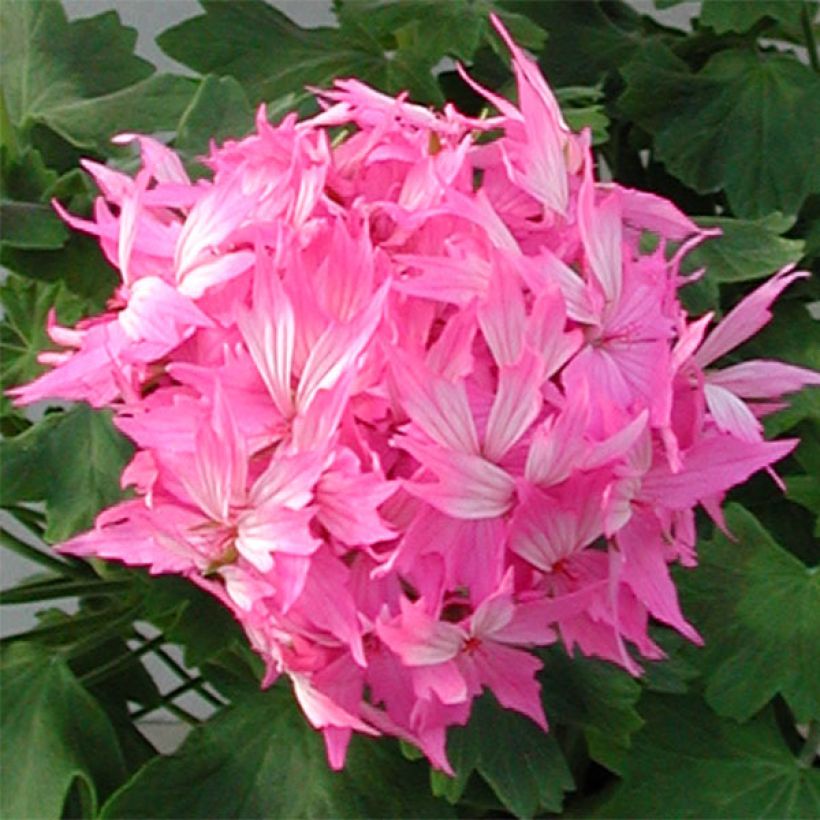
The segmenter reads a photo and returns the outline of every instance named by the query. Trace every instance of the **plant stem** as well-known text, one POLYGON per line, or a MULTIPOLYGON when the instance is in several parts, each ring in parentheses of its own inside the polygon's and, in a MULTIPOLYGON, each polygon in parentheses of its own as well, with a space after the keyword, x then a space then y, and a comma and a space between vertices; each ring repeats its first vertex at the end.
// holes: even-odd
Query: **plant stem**
POLYGON ((0 542, 10 550, 33 562, 45 567, 62 575, 86 576, 74 567, 46 553, 34 546, 22 540, 3 529, 0 529, 0 542))
POLYGON ((809 61, 814 71, 820 73, 820 58, 818 58, 818 51, 809 10, 809 4, 804 1, 801 11, 801 23, 805 38, 809 61))
POLYGON ((20 523, 34 533, 37 537, 42 538, 45 530, 45 520, 43 515, 37 511, 20 505, 14 505, 5 508, 7 512, 15 518, 20 523))
POLYGON ((128 590, 130 586, 127 582, 97 580, 79 581, 56 578, 52 581, 24 584, 0 591, 0 605, 25 604, 47 600, 72 597, 107 596, 128 590))
POLYGON ((128 668, 136 659, 153 650, 164 641, 164 635, 159 635, 144 643, 136 649, 119 655, 106 663, 84 674, 79 680, 86 686, 91 686, 128 668))
POLYGON ((798 758, 799 765, 808 768, 812 766, 815 758, 820 752, 820 720, 810 722, 807 738, 798 758))
POLYGON ((108 640, 122 628, 136 617, 139 608, 133 606, 125 609, 106 610, 87 615, 81 614, 72 617, 63 622, 39 626, 25 632, 17 633, 4 639, 6 641, 26 640, 43 641, 51 641, 71 646, 63 653, 67 659, 74 658, 100 645, 108 640), (87 633, 89 637, 77 640, 72 640, 76 633, 87 633))

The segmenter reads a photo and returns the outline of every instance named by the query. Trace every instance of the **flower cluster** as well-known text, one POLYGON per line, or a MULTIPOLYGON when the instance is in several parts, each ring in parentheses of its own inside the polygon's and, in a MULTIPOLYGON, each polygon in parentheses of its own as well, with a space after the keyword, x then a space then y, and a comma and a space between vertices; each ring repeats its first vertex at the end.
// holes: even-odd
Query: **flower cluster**
POLYGON ((53 369, 14 393, 21 404, 56 396, 114 409, 116 425, 138 448, 122 479, 133 497, 100 514, 95 529, 61 546, 68 554, 97 556, 185 576, 229 606, 268 667, 267 682, 286 674, 310 723, 324 732, 330 763, 342 767, 351 732, 397 735, 419 746, 436 766, 448 772, 446 727, 467 722, 473 700, 484 688, 546 729, 536 674, 542 665, 532 650, 556 641, 640 673, 637 657, 658 659, 663 653, 647 632, 650 616, 696 641, 700 640, 680 611, 668 564, 694 565, 694 507, 700 503, 721 525, 720 501, 728 489, 791 452, 795 441, 765 442, 758 418, 778 406, 781 395, 820 378, 809 371, 766 360, 713 369, 712 364, 767 323, 775 296, 803 273, 783 271, 747 297, 707 334, 711 316, 690 320, 677 298, 681 257, 707 234, 663 198, 595 180, 589 133, 572 134, 536 65, 509 40, 518 89, 516 106, 469 81, 499 112, 486 118, 470 118, 448 106, 440 114, 345 79, 320 95, 321 114, 272 126, 261 109, 253 135, 210 149, 211 179, 191 182, 176 154, 149 137, 121 135, 139 146, 143 163, 134 178, 91 161, 84 164, 102 191, 90 221, 61 212, 68 224, 95 236, 123 279, 106 313, 67 329, 50 320, 49 333, 62 350, 42 357, 53 369), (646 233, 658 239, 652 252, 642 250, 646 233))

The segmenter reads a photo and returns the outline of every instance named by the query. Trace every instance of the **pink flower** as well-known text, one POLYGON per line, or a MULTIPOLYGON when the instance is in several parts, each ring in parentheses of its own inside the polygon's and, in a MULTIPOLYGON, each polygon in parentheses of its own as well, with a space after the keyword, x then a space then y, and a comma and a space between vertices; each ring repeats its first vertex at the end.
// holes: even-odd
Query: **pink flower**
POLYGON ((753 361, 714 370, 714 363, 765 325, 777 294, 803 273, 783 271, 754 291, 705 336, 710 316, 691 321, 677 299, 680 257, 707 235, 668 201, 595 179, 588 134, 572 134, 539 70, 493 19, 513 54, 518 105, 479 88, 500 114, 478 121, 448 107, 440 114, 343 79, 319 95, 325 110, 299 123, 293 114, 274 127, 260 108, 255 134, 210 150, 212 179, 191 183, 175 153, 149 137, 121 136, 141 149, 142 167, 133 178, 95 163, 84 163, 101 190, 91 221, 58 210, 70 225, 95 236, 122 280, 105 313, 70 329, 49 318, 49 336, 64 349, 40 357, 52 370, 11 392, 20 404, 56 396, 108 407, 138 450, 122 477, 135 496, 100 514, 95 527, 60 548, 187 577, 231 609, 267 666, 266 684, 286 674, 310 725, 323 732, 332 767, 342 767, 351 733, 388 733, 418 745, 434 765, 450 773, 445 733, 468 720, 472 702, 484 689, 546 730, 533 648, 556 641, 640 673, 637 656, 656 660, 664 654, 647 633, 652 618, 699 642, 680 607, 668 565, 695 563, 694 508, 699 504, 720 521, 720 500, 729 489, 789 454, 795 441, 764 442, 758 420, 789 392, 820 381, 819 374, 779 362, 753 361), (660 236, 656 253, 640 252, 643 229, 660 236), (333 144, 326 129, 339 125, 352 133, 333 144), (666 242, 682 243, 668 260, 666 242))

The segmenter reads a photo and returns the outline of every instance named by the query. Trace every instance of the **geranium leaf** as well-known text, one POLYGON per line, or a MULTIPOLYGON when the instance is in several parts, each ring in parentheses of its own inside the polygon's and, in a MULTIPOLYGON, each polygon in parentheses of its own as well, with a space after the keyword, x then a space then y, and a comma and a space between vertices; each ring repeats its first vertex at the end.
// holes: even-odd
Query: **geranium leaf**
POLYGON ((425 50, 439 58, 449 54, 463 61, 470 61, 480 44, 489 23, 488 14, 490 3, 486 2, 471 3, 466 0, 454 0, 444 3, 433 0, 344 0, 338 7, 338 17, 344 25, 361 25, 374 37, 387 48, 408 47, 411 41, 418 41, 420 37, 426 41, 425 50))
MULTIPOLYGON (((41 249, 25 250, 4 245, 0 250, 0 263, 22 276, 35 281, 41 286, 62 281, 70 293, 85 306, 85 312, 101 311, 118 281, 118 277, 113 267, 108 263, 95 240, 72 231, 63 247, 50 250, 41 249)), ((38 329, 44 329, 45 321, 42 313, 43 321, 38 325, 38 329)))
POLYGON ((545 665, 540 677, 542 684, 542 698, 548 719, 553 725, 558 724, 581 729, 586 737, 590 755, 599 762, 616 771, 621 757, 630 744, 631 735, 641 726, 641 719, 635 707, 641 693, 641 687, 632 677, 615 665, 577 655, 571 657, 560 647, 552 647, 543 656, 545 665))
POLYGON ((119 476, 132 451, 132 446, 113 428, 108 413, 98 412, 81 403, 66 412, 53 413, 20 435, 0 442, 0 506, 29 501, 45 501, 47 509, 46 539, 52 542, 64 540, 79 531, 92 526, 96 513, 120 499, 119 476))
POLYGON ((196 83, 188 78, 164 74, 157 74, 135 84, 106 95, 90 99, 77 100, 52 108, 46 121, 52 129, 74 145, 92 148, 104 154, 110 154, 117 150, 110 144, 111 136, 124 132, 153 133, 173 129, 196 89, 196 83))
POLYGON ((721 714, 740 720, 748 719, 778 693, 784 697, 798 720, 806 721, 820 717, 820 589, 820 575, 816 567, 808 568, 797 558, 779 546, 748 511, 738 505, 731 505, 726 512, 727 524, 736 541, 720 533, 700 548, 700 567, 682 580, 684 608, 704 637, 705 644, 695 661, 705 671, 707 684, 705 694, 710 705, 721 714))
POLYGON ((687 255, 685 262, 685 270, 694 270, 705 267, 708 276, 720 282, 741 282, 755 280, 772 274, 789 263, 798 261, 803 255, 804 245, 803 241, 783 238, 769 220, 752 221, 723 218, 704 218, 697 218, 698 225, 708 228, 719 228, 722 232, 720 236, 710 238, 687 255))
MULTIPOLYGON (((62 247, 68 238, 68 231, 46 200, 47 192, 54 186, 58 178, 56 172, 46 167, 39 152, 29 147, 19 152, 4 144, 0 149, 0 223, 2 230, 0 237, 0 248, 35 249, 54 249, 62 247)), ((4 127, 13 132, 13 127, 7 122, 4 127)))
POLYGON ((56 249, 64 244, 68 236, 68 231, 50 206, 38 203, 13 201, 2 199, 0 203, 0 222, 3 226, 1 244, 20 249, 56 249))
POLYGON ((633 8, 622 2, 609 2, 565 0, 552 0, 548 3, 537 0, 511 0, 506 5, 510 9, 533 20, 546 31, 549 38, 545 47, 539 54, 539 63, 550 83, 557 86, 588 85, 593 86, 608 74, 626 63, 642 45, 643 32, 652 25, 649 19, 638 14, 633 8))
POLYGON ((202 80, 196 92, 180 118, 174 143, 176 149, 191 156, 207 152, 211 140, 218 144, 229 138, 238 139, 246 134, 253 126, 253 109, 241 85, 234 78, 209 75, 202 80))
POLYGON ((447 804, 432 797, 426 784, 426 765, 407 762, 392 742, 353 738, 345 770, 334 773, 328 765, 322 740, 298 711, 289 689, 276 688, 241 700, 192 732, 179 752, 151 762, 103 806, 102 816, 109 818, 261 817, 282 818, 349 817, 449 817, 453 813, 447 804))
POLYGON ((623 775, 623 780, 596 816, 611 817, 713 818, 816 817, 820 815, 820 771, 801 765, 783 740, 770 708, 745 725, 719 718, 698 699, 691 696, 668 696, 646 695, 640 708, 647 725, 636 735, 623 775))
POLYGON ((128 130, 151 131, 173 127, 194 89, 194 84, 185 78, 154 74, 154 66, 133 54, 137 31, 121 25, 115 12, 69 22, 61 5, 55 0, 9 0, 1 5, 0 22, 4 32, 3 58, 4 92, 10 121, 24 134, 36 123, 43 123, 74 145, 110 151, 109 140, 114 133, 128 130))
POLYGON ((336 77, 355 77, 368 81, 385 58, 379 44, 361 32, 323 27, 304 30, 281 12, 261 0, 239 3, 203 2, 204 14, 184 21, 162 33, 157 39, 158 44, 168 55, 203 74, 232 75, 242 84, 252 103, 277 99, 290 91, 303 98, 306 85, 327 85, 336 77))
POLYGON ((547 734, 529 719, 515 712, 501 707, 488 694, 474 702, 469 724, 464 727, 455 727, 449 731, 447 745, 448 757, 456 773, 456 778, 449 778, 439 773, 432 773, 434 791, 454 803, 460 798, 473 771, 477 771, 488 783, 504 806, 517 816, 532 816, 540 810, 560 812, 565 792, 574 790, 574 782, 560 747, 553 734, 547 734))
POLYGON ((724 190, 735 215, 753 219, 775 211, 795 215, 806 197, 820 186, 820 77, 806 66, 786 54, 727 49, 715 54, 698 73, 693 74, 685 63, 659 42, 649 42, 622 70, 628 86, 619 103, 623 112, 653 134, 655 154, 673 174, 701 194, 724 190))
POLYGON ((734 0, 703 0, 699 21, 703 25, 711 27, 716 33, 723 34, 729 32, 743 33, 749 31, 761 20, 767 18, 789 25, 799 25, 803 3, 787 0, 745 0, 741 2, 734 0))
POLYGON ((4 390, 33 379, 45 369, 36 361, 39 351, 54 348, 46 333, 46 321, 49 310, 54 307, 59 321, 69 324, 76 322, 83 314, 86 305, 83 300, 69 292, 62 283, 49 284, 30 282, 11 274, 0 287, 0 296, 3 306, 3 316, 0 322, 0 408, 5 412, 11 406, 4 390))
POLYGON ((607 141, 610 121, 605 111, 602 92, 599 88, 580 86, 572 86, 556 89, 556 97, 569 127, 574 131, 578 132, 587 127, 591 129, 593 145, 599 145, 607 141))
POLYGON ((67 794, 74 782, 78 781, 93 814, 98 798, 103 798, 121 783, 126 775, 125 764, 111 723, 98 703, 80 684, 61 657, 33 643, 16 643, 2 647, 0 657, 3 680, 3 708, 0 713, 3 741, 0 751, 0 803, 3 817, 60 817, 67 794))
MULTIPOLYGON (((162 33, 157 42, 168 55, 203 74, 230 75, 241 83, 252 103, 275 100, 290 92, 303 100, 306 86, 327 86, 336 78, 355 77, 389 93, 408 92, 414 100, 443 103, 443 95, 432 70, 448 55, 469 61, 483 41, 495 42, 490 34, 489 13, 495 6, 488 0, 478 2, 423 0, 396 3, 389 0, 359 0, 337 4, 340 27, 303 28, 262 0, 250 0, 240 3, 206 2, 203 15, 186 20, 162 33)), ((544 33, 530 24, 525 45, 541 45, 544 33)), ((521 30, 519 14, 503 12, 502 16, 516 32, 521 30)))
POLYGON ((506 47, 501 47, 490 23, 490 16, 493 12, 500 17, 514 38, 523 47, 538 51, 544 44, 545 34, 541 28, 520 14, 504 8, 492 0, 453 0, 443 3, 438 0, 342 0, 336 6, 336 12, 342 26, 361 27, 388 52, 407 52, 426 66, 433 66, 447 55, 469 64, 474 59, 479 49, 484 43, 498 49, 506 56, 506 47))
POLYGON ((179 644, 184 648, 186 664, 191 667, 200 666, 213 656, 237 643, 246 643, 241 628, 225 606, 185 579, 173 576, 153 577, 139 576, 144 586, 143 597, 144 617, 160 629, 169 641, 179 644))

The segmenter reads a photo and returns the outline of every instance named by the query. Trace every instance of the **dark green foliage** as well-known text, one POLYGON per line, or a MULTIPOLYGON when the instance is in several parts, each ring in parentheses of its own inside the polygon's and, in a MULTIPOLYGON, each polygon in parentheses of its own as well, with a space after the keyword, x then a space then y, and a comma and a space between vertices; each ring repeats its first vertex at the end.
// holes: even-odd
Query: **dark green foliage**
POLYGON ((175 755, 153 761, 111 798, 102 811, 103 818, 147 817, 164 818, 223 817, 245 818, 410 817, 453 817, 449 805, 430 796, 424 764, 405 761, 394 742, 354 739, 345 770, 339 773, 329 770, 321 737, 307 725, 289 689, 277 688, 242 699, 193 733, 175 755))
POLYGON ((802 765, 784 742, 770 708, 744 725, 717 717, 695 697, 644 697, 641 708, 647 726, 636 736, 621 783, 596 816, 617 818, 628 817, 686 818, 714 817, 737 818, 813 818, 820 814, 820 771, 802 765))
POLYGON ((34 501, 46 502, 48 526, 44 535, 51 542, 61 541, 92 525, 96 513, 120 499, 119 476, 132 451, 130 443, 117 433, 110 422, 109 414, 93 410, 81 403, 68 411, 51 414, 19 436, 0 442, 0 505, 5 506, 34 501))
POLYGON ((738 505, 726 510, 726 523, 735 541, 720 533, 700 547, 700 569, 681 580, 685 606, 706 640, 705 648, 699 651, 697 661, 706 676, 705 696, 708 702, 718 713, 744 721, 756 713, 778 693, 784 697, 798 721, 805 722, 820 718, 820 585, 818 566, 808 567, 780 547, 748 512, 738 505))
POLYGON ((3 647, 0 662, 3 678, 3 707, 0 719, 3 740, 0 766, 2 811, 3 817, 59 817, 68 791, 75 781, 79 781, 85 804, 91 811, 125 776, 125 765, 112 725, 101 707, 78 682, 64 660, 35 643, 18 643, 3 647))

